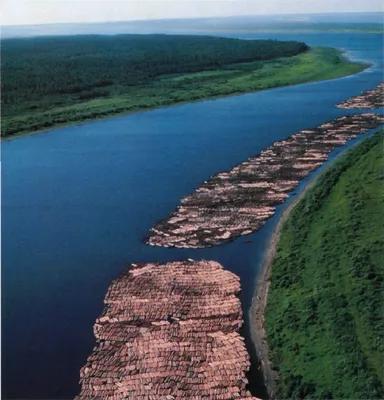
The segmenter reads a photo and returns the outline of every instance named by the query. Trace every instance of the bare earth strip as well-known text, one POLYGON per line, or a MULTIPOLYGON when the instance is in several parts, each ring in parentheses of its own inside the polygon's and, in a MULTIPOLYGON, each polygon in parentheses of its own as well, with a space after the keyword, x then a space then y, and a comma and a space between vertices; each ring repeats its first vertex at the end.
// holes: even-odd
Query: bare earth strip
POLYGON ((94 399, 117 400, 122 399, 149 400, 206 399, 214 400, 237 399, 255 399, 246 389, 247 380, 245 374, 249 369, 250 363, 243 339, 238 332, 243 322, 239 298, 240 286, 239 277, 228 271, 224 271, 221 265, 212 261, 184 261, 165 264, 134 264, 126 273, 111 284, 105 299, 105 309, 94 325, 94 332, 97 343, 80 374, 81 392, 76 400, 94 399))
POLYGON ((288 193, 295 189, 301 180, 324 163, 333 149, 343 145, 349 140, 383 124, 384 120, 383 116, 373 113, 366 113, 341 117, 313 129, 304 130, 283 141, 276 142, 270 147, 227 172, 222 172, 209 179, 192 194, 182 199, 181 204, 169 218, 155 225, 152 229, 146 243, 155 246, 190 248, 203 248, 225 243, 236 237, 249 234, 262 228, 266 220, 275 214, 275 206, 282 203, 289 197, 288 193))
POLYGON ((380 83, 375 89, 368 91, 364 93, 359 96, 353 97, 337 105, 337 107, 341 108, 350 109, 371 109, 380 108, 384 107, 384 83, 380 83))
POLYGON ((254 296, 252 300, 252 305, 250 310, 251 330, 252 340, 255 346, 257 357, 260 362, 260 367, 262 371, 266 388, 270 399, 275 399, 278 392, 279 382, 279 377, 276 371, 273 369, 269 359, 269 348, 266 335, 265 324, 265 312, 267 304, 271 273, 273 260, 275 256, 280 237, 281 228, 289 216, 291 211, 313 185, 316 182, 311 182, 302 192, 287 208, 283 213, 270 239, 267 247, 265 253, 261 269, 261 273, 257 280, 254 296))

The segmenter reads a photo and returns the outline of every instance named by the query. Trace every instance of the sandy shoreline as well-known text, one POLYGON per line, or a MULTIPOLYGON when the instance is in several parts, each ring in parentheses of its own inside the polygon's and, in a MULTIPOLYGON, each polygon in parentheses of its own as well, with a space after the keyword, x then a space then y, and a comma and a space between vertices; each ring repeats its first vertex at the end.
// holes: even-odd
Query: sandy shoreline
POLYGON ((277 372, 273 368, 271 361, 269 359, 269 347, 266 339, 265 320, 265 312, 267 304, 271 273, 273 260, 275 256, 280 237, 281 228, 289 216, 291 211, 313 185, 317 181, 317 177, 308 184, 302 192, 286 209, 281 216, 277 225, 270 238, 265 252, 260 274, 257 281, 250 311, 251 331, 251 335, 255 348, 258 360, 260 361, 260 366, 263 376, 265 385, 270 399, 277 399, 279 384, 279 378, 277 372))

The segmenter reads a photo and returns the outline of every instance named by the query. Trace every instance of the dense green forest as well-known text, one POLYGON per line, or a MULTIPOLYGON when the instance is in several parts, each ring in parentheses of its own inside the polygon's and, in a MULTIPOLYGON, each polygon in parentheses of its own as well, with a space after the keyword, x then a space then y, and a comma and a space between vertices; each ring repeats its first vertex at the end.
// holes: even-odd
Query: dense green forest
POLYGON ((383 259, 384 239, 383 221, 384 209, 384 161, 383 156, 384 130, 352 149, 325 172, 292 211, 282 230, 276 256, 273 262, 271 282, 266 315, 266 328, 273 364, 278 370, 281 382, 281 397, 295 399, 384 399, 384 321, 383 317, 384 269, 383 259))
POLYGON ((6 136, 49 128, 53 126, 153 108, 176 103, 297 83, 337 77, 357 72, 363 68, 360 64, 348 62, 335 49, 309 50, 306 44, 299 42, 286 42, 270 40, 246 40, 201 36, 146 35, 84 36, 47 37, 2 40, 2 135, 6 136))
POLYGON ((209 70, 232 63, 274 59, 275 58, 296 55, 308 49, 305 44, 300 42, 254 41, 197 36, 135 35, 107 36, 48 37, 29 39, 10 39, 2 42, 3 104, 7 105, 15 102, 39 99, 43 96, 59 94, 77 95, 79 99, 85 98, 98 97, 106 91, 105 87, 118 84, 119 90, 123 91, 134 85, 146 83, 161 75, 209 70))

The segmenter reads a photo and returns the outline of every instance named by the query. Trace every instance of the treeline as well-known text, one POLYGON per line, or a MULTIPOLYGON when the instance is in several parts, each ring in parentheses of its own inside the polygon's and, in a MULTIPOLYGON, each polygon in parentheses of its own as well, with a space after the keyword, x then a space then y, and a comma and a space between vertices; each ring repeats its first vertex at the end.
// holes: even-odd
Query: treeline
POLYGON ((45 37, 24 39, 10 39, 2 40, 2 93, 3 115, 9 114, 12 109, 18 109, 17 104, 33 101, 37 104, 29 104, 30 109, 39 107, 38 102, 45 96, 60 96, 55 99, 56 106, 62 102, 68 102, 68 98, 79 100, 108 96, 112 93, 129 93, 129 89, 138 85, 144 85, 162 75, 201 71, 215 69, 229 64, 271 59, 296 55, 309 49, 303 42, 284 42, 268 40, 245 40, 198 36, 136 35, 90 36, 45 37))
POLYGON ((383 192, 384 188, 384 161, 382 154, 384 131, 351 150, 320 177, 315 185, 292 211, 282 230, 276 256, 273 262, 271 282, 266 315, 266 329, 274 367, 278 370, 281 381, 281 398, 300 399, 384 399, 384 371, 382 367, 384 356, 384 323, 383 314, 384 268, 383 262, 384 236, 382 221, 384 210, 383 192))

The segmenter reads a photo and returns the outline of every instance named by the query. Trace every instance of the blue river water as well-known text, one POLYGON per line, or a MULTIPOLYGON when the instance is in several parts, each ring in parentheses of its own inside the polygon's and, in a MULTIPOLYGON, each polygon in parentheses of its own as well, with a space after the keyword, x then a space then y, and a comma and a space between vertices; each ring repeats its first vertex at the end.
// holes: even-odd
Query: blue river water
MULTIPOLYGON (((109 285, 131 262, 150 261, 165 262, 182 258, 213 259, 240 276, 243 290, 241 295, 246 321, 243 331, 250 347, 247 318, 256 279, 266 244, 284 206, 280 206, 277 214, 261 231, 223 246, 201 250, 153 248, 146 245, 142 241, 155 222, 166 217, 178 204, 180 199, 213 174, 230 168, 272 144, 302 129, 310 128, 351 112, 334 107, 338 102, 376 86, 383 78, 383 38, 378 34, 316 34, 298 35, 276 34, 273 38, 285 40, 302 40, 309 44, 342 48, 353 58, 370 62, 374 66, 360 74, 336 80, 290 87, 167 108, 64 128, 6 141, 2 144, 2 371, 3 398, 32 399, 70 398, 78 393, 79 372, 94 344, 92 327, 103 306, 103 298, 109 285)), ((251 375, 257 393, 262 393, 256 373, 251 375)), ((234 37, 257 38, 266 35, 238 35, 234 37)))

